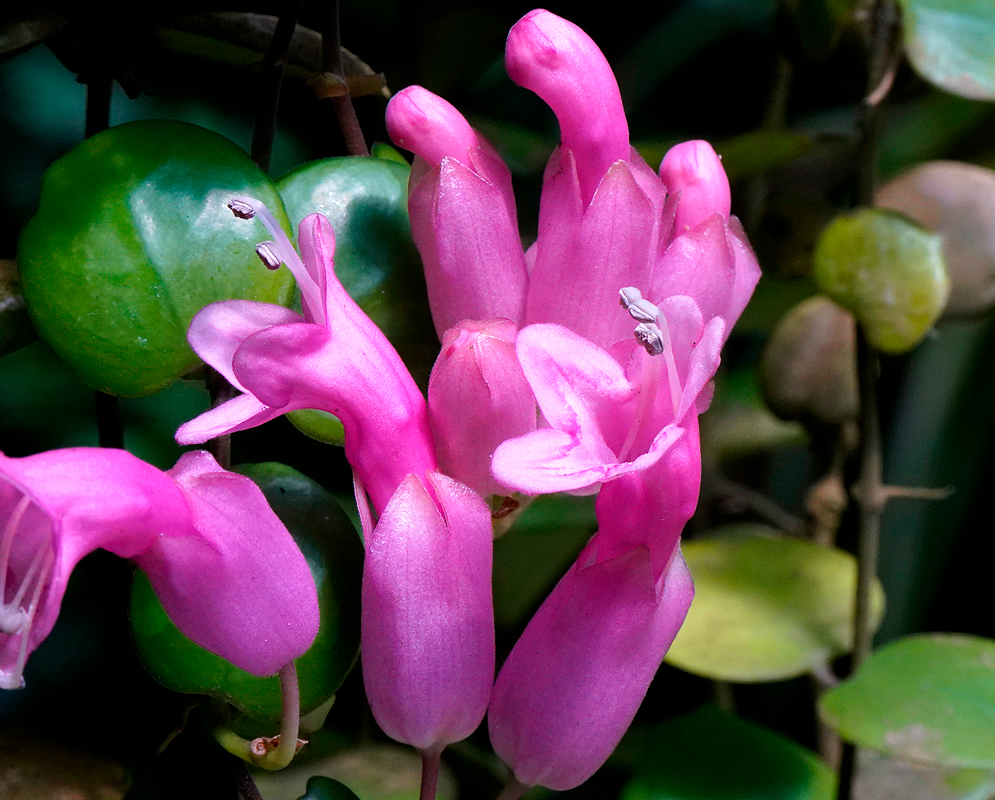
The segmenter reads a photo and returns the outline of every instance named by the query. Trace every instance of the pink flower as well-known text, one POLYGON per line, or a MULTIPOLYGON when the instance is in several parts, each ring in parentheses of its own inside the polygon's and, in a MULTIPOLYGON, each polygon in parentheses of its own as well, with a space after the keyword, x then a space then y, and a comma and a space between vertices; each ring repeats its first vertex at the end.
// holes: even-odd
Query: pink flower
POLYGON ((271 675, 308 650, 318 630, 319 616, 315 586, 304 557, 255 484, 247 478, 224 471, 206 452, 187 453, 167 474, 121 450, 80 448, 52 451, 23 458, 0 457, 0 687, 20 688, 26 659, 53 628, 71 571, 83 556, 99 547, 136 562, 147 574, 172 621, 193 641, 255 675, 271 675))
POLYGON ((264 205, 250 198, 238 198, 231 204, 245 215, 258 215, 275 240, 260 245, 261 254, 277 267, 282 262, 292 269, 301 291, 303 316, 279 306, 249 301, 227 301, 207 306, 193 320, 187 337, 196 353, 245 393, 181 426, 176 437, 181 444, 201 443, 223 433, 254 427, 291 410, 316 407, 336 415, 344 425, 346 455, 379 512, 409 472, 419 475, 437 469, 424 398, 393 347, 344 289, 333 272, 334 234, 326 218, 315 213, 302 220, 298 236, 303 257, 299 255, 264 205))
POLYGON ((315 213, 299 226, 300 257, 264 206, 248 197, 231 203, 237 214, 260 216, 275 240, 259 246, 260 257, 271 267, 284 263, 293 270, 302 292, 303 317, 276 306, 242 301, 221 302, 201 310, 191 325, 189 339, 195 351, 245 393, 183 426, 176 435, 180 442, 202 441, 220 433, 254 426, 295 408, 318 408, 337 415, 345 428, 345 451, 356 475, 357 494, 367 553, 364 566, 361 649, 367 694, 376 718, 387 734, 436 756, 446 744, 468 736, 483 719, 494 673, 494 628, 490 584, 492 540, 489 510, 478 495, 439 473, 424 399, 394 348, 343 289, 333 271, 334 234, 326 218, 315 213))

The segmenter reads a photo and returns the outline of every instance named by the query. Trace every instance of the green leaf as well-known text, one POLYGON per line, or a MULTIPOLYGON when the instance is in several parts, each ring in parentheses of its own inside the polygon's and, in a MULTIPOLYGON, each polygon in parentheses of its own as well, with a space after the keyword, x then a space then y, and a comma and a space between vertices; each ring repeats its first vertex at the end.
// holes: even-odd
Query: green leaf
POLYGON ((160 390, 200 363, 185 339, 190 321, 201 308, 213 302, 234 298, 286 304, 292 299, 293 280, 288 270, 266 271, 255 254, 255 243, 268 238, 261 223, 236 219, 226 206, 230 196, 249 194, 264 202, 286 224, 282 204, 273 184, 237 145, 203 128, 175 121, 152 120, 116 126, 85 141, 55 163, 45 174, 38 213, 24 226, 18 245, 18 261, 24 298, 37 331, 89 386, 114 394, 141 397, 160 390))
POLYGON ((840 215, 824 230, 817 243, 813 259, 813 276, 822 291, 854 314, 872 345, 884 352, 894 354, 906 353, 918 344, 942 313, 949 294, 949 283, 942 251, 942 240, 899 214, 879 209, 862 209, 850 214, 840 215))
POLYGON ((833 772, 812 753, 778 734, 706 705, 691 714, 671 720, 654 728, 644 743, 641 765, 621 795, 622 800, 813 800, 831 800, 835 795, 835 778, 833 772))
MULTIPOLYGON (((242 465, 235 470, 254 479, 305 555, 317 586, 321 618, 319 632, 310 649, 296 661, 303 713, 316 709, 338 690, 357 658, 359 645, 359 610, 363 549, 360 539, 343 511, 323 488, 296 471, 279 463, 242 465)), ((133 585, 130 612, 133 640, 143 663, 157 681, 175 691, 223 697, 253 719, 279 720, 281 703, 278 677, 261 678, 243 671, 186 638, 168 618, 143 572, 138 571, 133 585)))
POLYGON ((847 741, 912 761, 995 770, 995 640, 956 634, 921 634, 897 640, 874 652, 853 677, 826 693, 819 703, 823 718, 847 741))
POLYGON ((979 100, 995 100, 995 4, 988 0, 899 0, 902 6, 905 48, 910 62, 925 79, 944 90, 967 98, 979 100))
MULTIPOLYGON (((689 614, 666 658, 672 665, 709 678, 737 682, 757 682, 792 678, 817 668, 851 649, 856 562, 850 554, 806 541, 769 535, 770 528, 746 524, 725 527, 716 536, 684 543, 683 552, 695 582, 696 593, 689 614)), ((877 584, 873 596, 874 625, 879 623, 883 609, 883 593, 877 584)))
POLYGON ((298 800, 359 800, 356 794, 339 781, 323 776, 313 776, 307 782, 306 793, 298 800))

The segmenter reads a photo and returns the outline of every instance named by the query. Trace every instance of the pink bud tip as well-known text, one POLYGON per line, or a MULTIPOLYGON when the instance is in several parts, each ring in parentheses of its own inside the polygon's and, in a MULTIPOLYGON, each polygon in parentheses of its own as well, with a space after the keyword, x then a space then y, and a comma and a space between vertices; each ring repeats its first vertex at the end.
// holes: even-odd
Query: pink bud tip
POLYGON ((537 9, 524 16, 510 31, 506 47, 506 66, 512 80, 539 95, 553 110, 559 121, 563 145, 574 153, 584 194, 589 199, 606 171, 616 161, 629 159, 628 128, 617 83, 606 59, 592 39, 576 25, 546 10, 537 9))
POLYGON ((719 157, 708 142, 696 140, 678 144, 669 150, 660 166, 660 177, 671 194, 679 193, 680 197, 675 220, 675 234, 680 234, 695 227, 701 222, 716 213, 729 218, 731 203, 729 182, 719 157))
POLYGON ((450 156, 463 164, 468 164, 478 149, 476 134, 461 114, 450 103, 420 86, 410 86, 395 95, 389 103, 386 112, 386 123, 388 132, 395 144, 416 154, 434 166, 450 156))

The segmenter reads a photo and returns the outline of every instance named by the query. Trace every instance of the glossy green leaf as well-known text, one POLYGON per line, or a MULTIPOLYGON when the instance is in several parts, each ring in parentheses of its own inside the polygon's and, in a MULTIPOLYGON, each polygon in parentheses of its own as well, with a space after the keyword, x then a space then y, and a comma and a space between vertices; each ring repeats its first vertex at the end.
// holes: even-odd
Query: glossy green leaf
POLYGON ((872 345, 884 352, 892 354, 907 352, 918 344, 942 313, 949 294, 949 282, 943 256, 941 239, 896 213, 877 209, 863 209, 836 218, 819 237, 813 257, 813 276, 823 293, 854 314, 872 345))
MULTIPOLYGON (((318 636, 309 651, 296 660, 303 713, 318 707, 336 692, 357 658, 359 643, 359 607, 363 546, 347 516, 325 490, 305 476, 279 463, 243 465, 235 470, 250 477, 259 485, 271 506, 290 531, 308 561, 318 590, 321 620, 318 636)), ((130 610, 133 637, 140 657, 151 674, 166 687, 181 692, 212 695, 227 700, 249 716, 260 720, 279 720, 281 705, 278 677, 259 678, 241 670, 186 638, 168 618, 144 574, 138 571, 133 587, 130 610)))
POLYGON ((995 100, 995 4, 988 0, 899 0, 903 10, 903 24, 905 48, 911 63, 924 78, 944 90, 968 98, 980 100, 995 100))
MULTIPOLYGON (((665 660, 673 665, 705 677, 736 682, 770 681, 795 677, 819 667, 851 649, 856 562, 850 554, 802 540, 771 535, 765 526, 745 524, 725 527, 713 537, 686 542, 682 549, 695 582, 695 597, 686 620, 665 660)), ((883 592, 875 585, 873 604, 875 628, 883 611, 883 592)))
POLYGON ((706 706, 690 714, 670 720, 654 728, 643 742, 640 766, 621 794, 622 800, 809 800, 831 800, 835 795, 835 778, 833 773, 816 755, 774 732, 723 712, 711 706, 706 706))
POLYGON ((190 320, 203 306, 231 297, 288 304, 294 291, 292 277, 286 269, 274 272, 262 268, 253 248, 267 236, 260 223, 247 223, 232 216, 226 205, 231 195, 250 194, 267 203, 280 220, 286 220, 276 188, 240 148, 217 134, 184 122, 153 120, 117 126, 88 139, 56 162, 45 175, 38 213, 24 227, 18 245, 18 260, 24 297, 37 331, 90 386, 114 394, 139 397, 160 390, 200 362, 185 340, 190 320))
POLYGON ((298 800, 359 800, 356 794, 339 781, 323 776, 314 776, 308 780, 306 792, 298 800))
POLYGON ((853 677, 826 693, 820 703, 822 716, 844 739, 903 759, 956 766, 995 769, 995 640, 952 634, 922 634, 897 640, 874 652, 853 677))

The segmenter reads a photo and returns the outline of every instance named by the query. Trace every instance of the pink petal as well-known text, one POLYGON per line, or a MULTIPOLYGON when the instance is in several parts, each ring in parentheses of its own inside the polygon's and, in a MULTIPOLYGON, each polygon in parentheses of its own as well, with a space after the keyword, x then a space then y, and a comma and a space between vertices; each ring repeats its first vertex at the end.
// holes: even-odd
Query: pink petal
POLYGON ((169 473, 183 492, 191 512, 191 535, 157 537, 153 546, 135 559, 147 574, 172 621, 192 640, 254 675, 273 675, 284 665, 308 650, 318 630, 319 614, 316 591, 307 561, 254 482, 243 476, 223 471, 207 452, 186 453, 169 473))
POLYGON ((183 424, 176 432, 175 439, 181 445, 201 444, 219 436, 255 427, 284 414, 288 409, 284 407, 273 408, 262 403, 251 394, 242 394, 216 407, 183 424))
POLYGON ((432 314, 439 336, 464 319, 480 321, 500 317, 518 322, 522 320, 528 278, 513 205, 508 210, 503 188, 488 182, 454 159, 446 157, 436 169, 410 190, 409 205, 413 236, 423 260, 432 314))
POLYGON ((719 157, 709 143, 699 140, 681 143, 671 148, 665 156, 660 166, 659 174, 669 193, 679 195, 679 201, 675 222, 675 232, 679 235, 694 228, 703 221, 714 214, 718 214, 726 220, 730 213, 731 199, 729 182, 719 157))
POLYGON ((431 374, 428 393, 428 405, 433 435, 442 471, 472 488, 482 496, 509 493, 490 475, 491 456, 499 443, 535 429, 537 411, 534 397, 518 361, 514 346, 517 330, 509 320, 491 320, 484 323, 464 322, 445 333, 441 352, 431 374))
MULTIPOLYGON (((555 322, 573 330, 605 348, 630 335, 634 324, 618 304, 618 291, 624 286, 648 286, 653 262, 659 219, 652 202, 636 181, 628 164, 616 163, 607 172, 583 217, 578 222, 575 207, 565 201, 566 195, 558 188, 544 194, 535 264, 532 274, 526 313, 527 323, 555 322)), ((557 174, 557 184, 564 178, 557 174)))
POLYGON ((302 321, 301 315, 277 305, 243 300, 231 300, 212 304, 202 309, 192 320, 187 336, 188 342, 200 358, 224 376, 231 384, 244 391, 244 387, 240 386, 233 375, 231 365, 235 351, 247 337, 271 326, 302 321))
POLYGON ((444 476, 431 473, 427 488, 414 476, 407 476, 382 512, 379 523, 367 543, 362 602, 362 651, 364 683, 374 716, 388 736, 432 753, 471 734, 484 717, 494 674, 494 629, 490 587, 492 536, 489 509, 470 489, 444 476))

